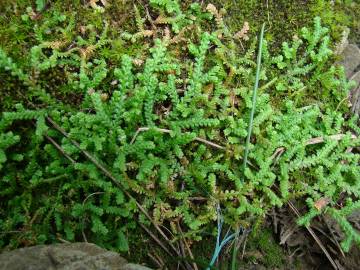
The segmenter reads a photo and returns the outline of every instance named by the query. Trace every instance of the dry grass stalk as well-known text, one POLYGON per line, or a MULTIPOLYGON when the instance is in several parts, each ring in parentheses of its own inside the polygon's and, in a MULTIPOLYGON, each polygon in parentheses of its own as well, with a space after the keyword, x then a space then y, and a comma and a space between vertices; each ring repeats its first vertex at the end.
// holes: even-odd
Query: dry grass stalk
MULTIPOLYGON (((88 152, 82 149, 81 148, 79 143, 70 138, 69 134, 63 129, 58 125, 56 123, 52 118, 46 116, 46 120, 58 131, 65 137, 76 147, 84 154, 86 158, 94 164, 98 169, 102 171, 104 175, 108 177, 112 182, 122 190, 126 196, 135 201, 138 208, 146 217, 153 225, 160 234, 167 242, 168 244, 177 256, 181 257, 178 251, 171 242, 164 232, 160 228, 138 201, 127 191, 123 187, 120 181, 119 181, 102 165, 88 152)), ((152 237, 157 238, 156 242, 161 242, 154 234, 148 234, 152 237)), ((152 233, 148 230, 147 231, 148 233, 152 233)))

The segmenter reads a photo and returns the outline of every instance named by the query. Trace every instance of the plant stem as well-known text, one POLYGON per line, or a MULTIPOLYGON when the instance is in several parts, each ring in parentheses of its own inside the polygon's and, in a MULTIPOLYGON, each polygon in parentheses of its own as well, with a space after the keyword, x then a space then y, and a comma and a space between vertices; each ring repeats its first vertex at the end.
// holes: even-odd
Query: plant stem
MULTIPOLYGON (((261 68, 262 48, 264 31, 265 27, 265 23, 263 23, 261 30, 259 42, 258 54, 257 57, 257 65, 255 83, 253 92, 252 105, 250 116, 249 124, 248 128, 248 132, 245 146, 245 150, 243 162, 243 176, 244 178, 245 170, 247 165, 247 161, 249 152, 249 148, 252 130, 253 124, 253 120, 255 112, 256 107, 257 93, 259 82, 260 72, 261 68)), ((232 254, 231 269, 234 270, 236 269, 236 258, 238 250, 237 246, 238 238, 237 236, 234 241, 234 245, 232 254)), ((238 190, 241 188, 242 183, 240 181, 236 181, 236 186, 238 190)))
MULTIPOLYGON (((253 124, 253 120, 255 112, 256 107, 257 93, 259 82, 260 72, 261 68, 262 50, 263 38, 265 26, 265 23, 263 23, 261 30, 257 60, 257 65, 255 83, 253 92, 252 105, 250 116, 249 124, 248 128, 248 132, 245 146, 245 150, 243 162, 243 173, 245 173, 245 169, 246 169, 249 151, 249 148, 252 130, 253 124)), ((240 181, 237 184, 237 188, 240 189, 241 185, 240 181)))

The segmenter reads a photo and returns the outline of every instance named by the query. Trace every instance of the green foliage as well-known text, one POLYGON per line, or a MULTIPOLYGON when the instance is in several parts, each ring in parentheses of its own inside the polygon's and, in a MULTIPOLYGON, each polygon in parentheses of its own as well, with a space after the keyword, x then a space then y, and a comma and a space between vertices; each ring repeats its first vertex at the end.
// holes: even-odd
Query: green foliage
POLYGON ((359 234, 345 219, 359 202, 359 154, 348 150, 359 145, 357 120, 345 118, 346 106, 335 109, 351 88, 340 68, 331 65, 328 29, 321 26, 320 19, 315 19, 313 28, 303 28, 299 36, 291 42, 283 44, 281 53, 273 56, 270 49, 271 43, 264 42, 262 67, 259 77, 260 83, 254 113, 247 166, 243 176, 241 164, 251 111, 256 69, 255 56, 256 38, 245 52, 214 10, 210 11, 195 3, 184 9, 174 0, 150 1, 152 12, 160 16, 152 30, 146 30, 151 23, 142 16, 140 8, 135 10, 135 30, 120 33, 114 38, 106 22, 78 27, 75 15, 67 16, 51 11, 48 20, 34 28, 34 43, 25 58, 27 63, 17 64, 0 49, 0 71, 21 80, 25 92, 31 96, 24 107, 18 106, 16 111, 3 113, 0 123, 0 231, 5 232, 1 246, 15 247, 19 245, 52 242, 62 238, 71 241, 87 240, 117 251, 128 251, 127 235, 136 227, 135 220, 148 225, 147 219, 138 210, 134 200, 125 196, 124 191, 131 193, 159 224, 169 225, 176 240, 182 236, 174 224, 180 222, 186 238, 199 240, 213 230, 217 218, 216 205, 222 206, 225 224, 234 227, 251 227, 254 220, 264 217, 269 210, 292 199, 305 199, 310 211, 299 222, 306 225, 322 211, 329 211, 344 230, 346 237, 343 247, 347 250, 353 241, 358 242, 359 234), (121 182, 124 190, 115 185, 91 162, 84 157, 81 150, 89 152, 121 182), (80 150, 46 123, 48 115, 80 145, 80 150), (118 53, 113 39, 121 40, 120 44, 131 47, 138 42, 142 48, 132 53, 118 53), (69 107, 59 100, 57 95, 64 92, 74 94, 78 101, 77 106, 69 107), (59 72, 61 78, 51 85, 42 79, 50 72, 59 72), (330 204, 320 211, 316 211, 315 202, 324 197, 329 198, 330 204), (345 195, 354 199, 342 210, 335 203, 345 195), (72 160, 67 159, 45 135, 51 137, 72 160), (21 231, 15 235, 5 233, 14 230, 21 231), (312 143, 313 138, 321 138, 320 142, 312 143))
POLYGON ((46 0, 36 0, 36 10, 38 11, 42 11, 44 8, 46 4, 46 0))
POLYGON ((327 104, 333 102, 334 108, 345 96, 353 85, 346 82, 345 75, 342 67, 329 66, 328 61, 332 54, 329 43, 328 29, 321 26, 320 19, 318 16, 315 20, 314 30, 310 32, 308 28, 302 28, 300 37, 295 37, 291 44, 284 42, 282 45, 282 53, 271 60, 274 65, 279 69, 283 71, 281 75, 273 74, 277 79, 275 85, 279 96, 292 95, 296 105, 304 105, 304 99, 307 103, 315 101, 320 91, 325 103, 327 104), (334 94, 333 89, 337 89, 334 94), (306 79, 306 86, 304 82, 306 79))
POLYGON ((261 232, 257 235, 251 237, 250 242, 250 246, 253 246, 253 248, 260 251, 263 255, 260 259, 263 264, 267 267, 270 268, 281 267, 284 263, 284 256, 282 252, 281 247, 277 244, 275 239, 273 238, 272 233, 271 231, 267 229, 261 232))

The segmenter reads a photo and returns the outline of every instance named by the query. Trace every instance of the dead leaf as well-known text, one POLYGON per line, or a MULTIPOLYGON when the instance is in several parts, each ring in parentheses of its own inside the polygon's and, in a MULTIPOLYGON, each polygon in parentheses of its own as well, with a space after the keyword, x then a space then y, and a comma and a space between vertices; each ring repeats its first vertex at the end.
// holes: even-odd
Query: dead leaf
POLYGON ((100 96, 101 99, 104 103, 107 99, 108 100, 109 97, 107 93, 102 93, 100 96))
POLYGON ((206 8, 206 10, 216 17, 219 15, 218 12, 217 8, 213 5, 214 4, 209 3, 206 8))
MULTIPOLYGON (((211 4, 211 3, 207 5, 206 10, 214 16, 215 18, 216 23, 218 27, 221 27, 223 21, 222 19, 222 15, 213 4, 211 4)), ((220 36, 219 38, 221 38, 220 36)))
POLYGON ((134 65, 139 66, 141 66, 142 65, 144 61, 141 59, 133 59, 133 61, 132 61, 134 65))
POLYGON ((161 15, 160 15, 155 19, 154 23, 157 24, 166 24, 170 23, 171 19, 172 18, 168 18, 161 15))
POLYGON ((314 203, 314 207, 319 211, 321 211, 331 200, 329 198, 323 197, 325 198, 321 198, 314 203))
POLYGON ((164 32, 164 39, 165 41, 169 41, 171 39, 170 32, 169 28, 167 27, 165 27, 164 32))
POLYGON ((89 3, 89 4, 92 8, 96 9, 101 7, 101 5, 104 7, 108 6, 107 5, 107 1, 105 0, 90 0, 89 3), (98 5, 98 2, 101 2, 101 4, 99 3, 98 5))
POLYGON ((151 30, 145 30, 141 32, 144 37, 149 37, 153 36, 154 32, 151 30))
POLYGON ((243 26, 241 30, 237 32, 234 36, 234 38, 241 39, 245 40, 245 41, 249 40, 249 38, 247 34, 250 29, 249 24, 247 21, 245 21, 243 26))

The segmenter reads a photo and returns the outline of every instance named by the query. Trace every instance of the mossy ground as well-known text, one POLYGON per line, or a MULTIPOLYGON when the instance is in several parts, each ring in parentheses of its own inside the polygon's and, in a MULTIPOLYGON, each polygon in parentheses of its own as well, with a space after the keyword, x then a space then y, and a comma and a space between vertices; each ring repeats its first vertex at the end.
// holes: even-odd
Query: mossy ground
MULTIPOLYGON (((84 1, 48 1, 43 10, 36 11, 35 1, 27 0, 21 0, 12 2, 1 2, 0 7, 0 28, 1 48, 20 65, 26 65, 26 60, 24 56, 28 54, 29 50, 36 42, 34 34, 34 27, 41 25, 50 20, 56 14, 62 14, 66 16, 75 18, 75 28, 71 34, 74 39, 84 25, 92 24, 97 29, 102 29, 105 21, 110 24, 109 36, 111 40, 111 44, 101 50, 99 54, 110 62, 117 63, 122 54, 126 53, 132 56, 140 56, 144 48, 142 44, 135 43, 130 46, 120 38, 120 34, 125 31, 132 32, 136 31, 136 24, 134 18, 134 5, 138 5, 142 16, 146 16, 148 1, 125 1, 121 0, 111 1, 111 6, 105 9, 104 13, 96 12, 84 1), (29 7, 34 11, 30 16, 30 20, 24 21, 22 15, 26 14, 29 7)), ((353 1, 337 1, 313 0, 309 1, 301 0, 294 1, 282 0, 272 1, 242 0, 238 1, 228 0, 215 0, 213 1, 204 1, 204 6, 210 2, 221 9, 227 25, 234 32, 241 29, 245 21, 249 22, 250 27, 249 36, 253 37, 257 35, 260 26, 264 21, 267 25, 265 36, 271 45, 271 50, 275 51, 280 49, 283 41, 288 40, 303 27, 311 25, 315 16, 320 16, 325 26, 331 29, 332 36, 335 41, 339 40, 345 26, 352 29, 350 39, 354 41, 359 36, 360 30, 359 20, 356 20, 360 4, 353 1)), ((26 102, 27 96, 21 85, 2 72, 0 78, 2 84, 0 106, 2 110, 12 108, 16 102, 26 102)), ((39 80, 46 82, 48 91, 55 95, 65 103, 77 106, 82 97, 74 95, 67 89, 56 89, 57 81, 62 80, 64 76, 62 69, 54 69, 39 80)), ((182 2, 183 5, 188 5, 194 1, 187 0, 182 2)), ((251 37, 249 41, 243 41, 243 46, 247 47, 251 41, 251 37)), ((53 31, 50 26, 49 31, 53 31)))
MULTIPOLYGON (((48 20, 55 14, 62 14, 68 17, 75 16, 75 26, 73 36, 75 36, 81 31, 81 27, 90 24, 94 25, 95 29, 102 29, 104 21, 109 22, 110 26, 109 36, 111 40, 111 44, 97 52, 103 57, 116 65, 122 54, 126 53, 134 56, 141 55, 143 45, 135 43, 128 47, 118 35, 124 31, 134 32, 136 28, 134 17, 134 4, 138 6, 144 17, 147 1, 133 1, 117 0, 111 1, 111 7, 105 9, 104 13, 95 12, 90 6, 79 0, 50 1, 43 10, 38 12, 29 21, 24 21, 21 15, 27 14, 26 8, 31 7, 36 10, 35 1, 25 0, 17 1, 1 1, 0 6, 0 35, 1 47, 20 65, 26 66, 26 60, 23 56, 27 55, 29 50, 36 42, 33 31, 35 25, 41 25, 48 20)), ((333 40, 339 40, 345 26, 352 29, 350 39, 354 41, 359 41, 360 31, 360 23, 358 19, 360 7, 360 3, 353 1, 336 1, 314 0, 307 1, 303 0, 292 1, 288 0, 215 0, 213 1, 204 1, 204 5, 211 2, 219 8, 223 8, 225 20, 229 28, 235 31, 241 29, 245 21, 249 22, 251 36, 256 36, 263 21, 267 24, 266 39, 272 44, 271 48, 277 51, 283 41, 289 39, 303 27, 311 25, 315 16, 320 16, 324 24, 331 29, 333 40)), ((265 255, 261 258, 248 258, 250 263, 260 260, 263 265, 270 268, 280 268, 284 262, 282 250, 277 244, 270 231, 266 230, 262 233, 252 237, 248 246, 249 253, 255 250, 259 250, 265 255)), ((27 103, 29 98, 21 84, 12 78, 5 72, 0 72, 0 107, 1 111, 10 109, 18 102, 27 103)), ((76 108, 82 98, 81 94, 72 92, 68 89, 57 88, 64 75, 62 69, 54 69, 38 78, 46 90, 63 102, 76 108)), ((133 261, 138 262, 149 261, 147 251, 154 251, 154 242, 142 231, 135 237, 129 237, 130 251, 126 256, 133 261)), ((207 261, 211 256, 215 242, 208 238, 194 247, 194 254, 198 262, 207 261)), ((162 250, 156 247, 155 253, 162 254, 162 250)), ((187 0, 182 3, 186 6, 193 1, 187 0)), ((245 47, 250 45, 244 42, 245 47)), ((107 82, 110 88, 111 82, 107 82)))

